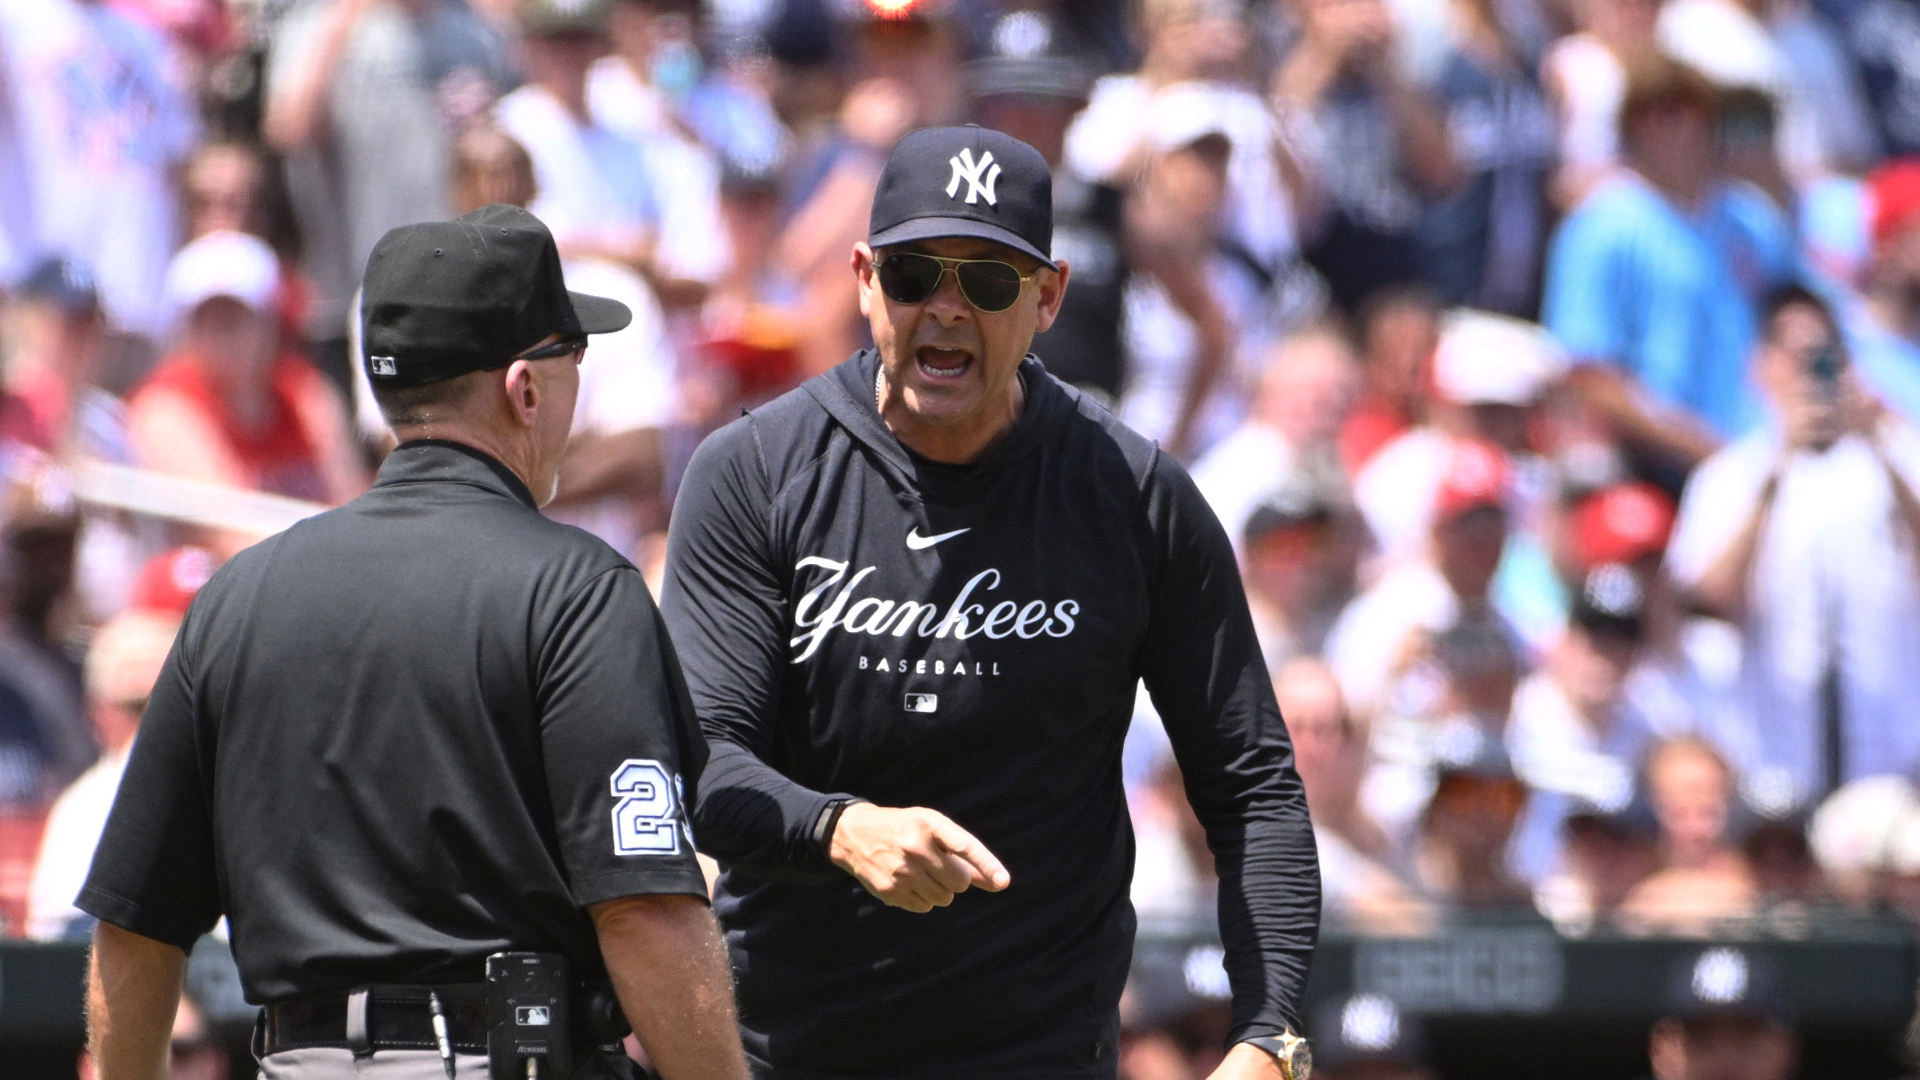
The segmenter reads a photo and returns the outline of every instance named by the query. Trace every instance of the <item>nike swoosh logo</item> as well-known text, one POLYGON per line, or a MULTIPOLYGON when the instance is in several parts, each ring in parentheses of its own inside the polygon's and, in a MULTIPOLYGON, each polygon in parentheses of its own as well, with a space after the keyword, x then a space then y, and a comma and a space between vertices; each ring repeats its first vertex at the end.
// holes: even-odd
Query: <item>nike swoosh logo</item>
POLYGON ((918 534, 917 526, 910 530, 906 538, 906 544, 909 549, 917 551, 926 549, 966 532, 970 531, 970 527, 928 537, 922 537, 918 534))

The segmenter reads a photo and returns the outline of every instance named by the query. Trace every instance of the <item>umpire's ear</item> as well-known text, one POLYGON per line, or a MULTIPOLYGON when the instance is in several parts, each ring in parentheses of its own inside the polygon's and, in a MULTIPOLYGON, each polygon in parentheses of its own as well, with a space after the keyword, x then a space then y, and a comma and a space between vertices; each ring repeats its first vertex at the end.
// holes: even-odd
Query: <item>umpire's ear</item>
POLYGON ((507 367, 502 376, 509 412, 520 425, 530 428, 537 426, 541 396, 532 363, 525 360, 516 360, 507 367))

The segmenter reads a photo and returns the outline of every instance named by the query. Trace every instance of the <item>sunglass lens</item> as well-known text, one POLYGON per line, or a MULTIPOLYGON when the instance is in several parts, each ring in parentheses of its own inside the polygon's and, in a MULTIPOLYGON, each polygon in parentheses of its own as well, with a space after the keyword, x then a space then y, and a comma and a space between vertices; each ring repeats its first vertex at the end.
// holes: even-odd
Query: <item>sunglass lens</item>
POLYGON ((972 305, 984 312, 997 312, 1007 309, 1017 300, 1023 284, 1018 269, 1007 263, 989 260, 963 262, 958 269, 958 278, 962 293, 972 305))
POLYGON ((888 297, 897 303, 914 304, 926 300, 938 286, 943 270, 942 265, 932 258, 911 253, 894 253, 882 260, 877 269, 881 286, 888 297))

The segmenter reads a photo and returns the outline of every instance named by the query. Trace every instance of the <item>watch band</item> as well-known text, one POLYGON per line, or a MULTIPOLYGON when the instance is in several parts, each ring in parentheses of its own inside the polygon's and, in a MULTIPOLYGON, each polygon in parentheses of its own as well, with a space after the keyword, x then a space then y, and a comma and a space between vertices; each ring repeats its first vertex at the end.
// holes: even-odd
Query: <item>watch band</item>
POLYGON ((1309 1080, 1312 1071, 1311 1056, 1306 1040, 1288 1031, 1276 1036, 1257 1036, 1248 1038, 1242 1041, 1265 1051, 1274 1058, 1284 1080, 1309 1080))

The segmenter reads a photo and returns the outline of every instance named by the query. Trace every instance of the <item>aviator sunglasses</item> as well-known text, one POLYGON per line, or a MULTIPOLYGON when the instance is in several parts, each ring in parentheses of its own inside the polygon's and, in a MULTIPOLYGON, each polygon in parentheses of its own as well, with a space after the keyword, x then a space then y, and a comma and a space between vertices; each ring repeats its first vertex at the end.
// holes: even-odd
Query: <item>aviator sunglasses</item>
POLYGON ((898 252, 887 255, 876 263, 876 270, 882 290, 889 299, 902 304, 919 304, 932 296, 949 267, 953 270, 960 292, 969 304, 985 314, 1005 311, 1016 302, 1026 281, 1038 274, 1021 274, 1016 266, 1000 260, 947 258, 911 252, 898 252))

